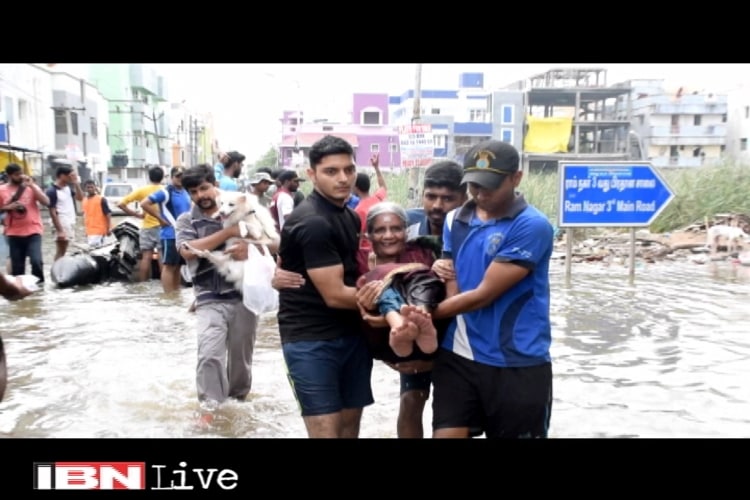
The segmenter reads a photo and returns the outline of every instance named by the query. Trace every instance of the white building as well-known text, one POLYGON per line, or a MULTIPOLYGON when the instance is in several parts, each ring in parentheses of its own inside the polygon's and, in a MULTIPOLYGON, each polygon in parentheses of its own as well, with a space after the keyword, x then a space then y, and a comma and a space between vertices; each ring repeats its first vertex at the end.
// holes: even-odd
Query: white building
POLYGON ((649 161, 656 167, 696 167, 719 162, 723 158, 727 137, 727 96, 687 88, 665 89, 660 80, 632 80, 620 84, 631 88, 632 128, 641 143, 649 161))
POLYGON ((54 121, 51 79, 50 73, 38 65, 30 64, 0 64, 0 167, 4 170, 6 164, 10 162, 24 163, 28 173, 40 179, 44 178, 46 157, 55 151, 54 121))
POLYGON ((90 178, 102 186, 107 176, 107 164, 111 156, 108 141, 109 107, 108 102, 96 87, 85 79, 65 72, 53 71, 51 74, 54 118, 55 148, 54 155, 70 162, 77 167, 83 180, 90 178))
POLYGON ((728 96, 728 110, 727 131, 726 156, 735 161, 744 164, 750 164, 750 150, 748 143, 750 136, 750 88, 743 85, 729 91, 728 96))
POLYGON ((27 170, 45 184, 52 180, 56 159, 68 161, 78 168, 83 177, 98 180, 106 173, 106 167, 110 152, 107 144, 108 104, 100 92, 80 75, 60 71, 57 64, 0 64, 0 143, 0 168, 11 161, 24 163, 27 170))

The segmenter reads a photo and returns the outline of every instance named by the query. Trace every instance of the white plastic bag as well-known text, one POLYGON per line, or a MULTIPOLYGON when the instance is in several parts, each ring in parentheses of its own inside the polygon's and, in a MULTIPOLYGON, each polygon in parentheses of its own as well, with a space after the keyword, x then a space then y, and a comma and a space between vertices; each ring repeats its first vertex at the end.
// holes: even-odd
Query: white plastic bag
POLYGON ((279 303, 278 291, 273 288, 271 283, 275 269, 275 262, 268 248, 264 246, 264 254, 259 251, 254 244, 249 244, 248 249, 248 258, 245 262, 243 281, 243 305, 257 315, 268 312, 277 311, 279 303))

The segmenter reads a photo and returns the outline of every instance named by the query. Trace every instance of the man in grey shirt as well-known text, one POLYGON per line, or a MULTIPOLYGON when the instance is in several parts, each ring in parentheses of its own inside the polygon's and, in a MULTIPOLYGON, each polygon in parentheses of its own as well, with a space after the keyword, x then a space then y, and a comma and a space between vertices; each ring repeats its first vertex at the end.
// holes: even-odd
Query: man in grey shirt
POLYGON ((185 169, 183 176, 183 187, 188 191, 193 205, 190 211, 179 216, 176 222, 176 244, 190 271, 196 300, 195 307, 198 342, 198 358, 196 378, 197 392, 201 407, 200 425, 208 425, 212 422, 214 410, 229 397, 243 402, 251 389, 252 377, 252 359, 256 335, 257 317, 243 305, 242 296, 216 269, 208 260, 196 257, 191 251, 182 247, 185 242, 200 250, 225 250, 234 260, 247 260, 247 243, 241 240, 230 248, 225 248, 228 238, 239 238, 240 232, 238 225, 224 228, 221 221, 214 217, 219 208, 216 201, 220 192, 216 188, 213 168, 206 164, 185 169))

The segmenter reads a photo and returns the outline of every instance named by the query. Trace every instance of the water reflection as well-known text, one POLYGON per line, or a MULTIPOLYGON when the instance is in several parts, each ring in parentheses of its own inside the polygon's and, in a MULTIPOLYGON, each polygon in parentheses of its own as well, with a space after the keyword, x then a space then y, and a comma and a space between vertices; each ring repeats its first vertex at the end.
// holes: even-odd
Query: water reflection
MULTIPOLYGON (((552 267, 553 354, 555 381, 551 437, 750 437, 750 311, 750 269, 728 263, 663 262, 638 268, 634 286, 628 285, 627 269, 586 264, 574 266, 570 287, 564 286, 563 265, 552 267)), ((9 364, 9 383, 5 401, 0 404, 0 437, 305 437, 305 431, 286 377, 273 315, 261 319, 254 363, 253 392, 246 403, 228 402, 209 431, 200 431, 192 426, 196 409, 194 316, 186 311, 193 297, 190 288, 167 296, 156 281, 142 284, 117 283, 63 290, 48 288, 23 301, 0 304, 0 322, 9 364)), ((376 403, 364 411, 362 437, 394 437, 399 387, 397 374, 378 362, 372 374, 376 403)), ((424 418, 426 430, 431 427, 429 407, 424 418)))

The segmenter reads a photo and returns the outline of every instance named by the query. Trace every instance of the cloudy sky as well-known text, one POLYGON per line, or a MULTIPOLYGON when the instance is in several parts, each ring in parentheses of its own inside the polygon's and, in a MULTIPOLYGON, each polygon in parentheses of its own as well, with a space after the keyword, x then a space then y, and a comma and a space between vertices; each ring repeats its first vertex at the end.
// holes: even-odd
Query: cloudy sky
MULTIPOLYGON (((300 107, 308 119, 324 116, 334 120, 347 120, 352 93, 371 92, 402 93, 415 85, 417 64, 358 64, 231 64, 199 65, 171 64, 159 65, 159 70, 170 76, 172 98, 184 98, 201 108, 213 112, 221 148, 244 151, 250 163, 257 159, 279 140, 281 111, 300 107)), ((668 87, 706 88, 720 93, 750 78, 750 64, 691 65, 687 64, 543 64, 422 64, 421 89, 452 89, 457 87, 459 72, 484 72, 485 88, 492 89, 557 67, 583 67, 606 68, 608 84, 636 78, 663 78, 668 87)))
MULTIPOLYGON (((279 119, 283 110, 302 109, 307 119, 326 117, 333 120, 347 120, 353 93, 374 92, 401 94, 415 85, 417 63, 387 64, 383 63, 297 64, 282 63, 272 64, 171 64, 153 64, 168 80, 170 100, 177 102, 184 100, 192 108, 213 113, 220 147, 225 150, 236 149, 246 154, 250 165, 280 139, 281 126, 279 119)), ((683 86, 693 89, 704 89, 722 93, 750 79, 750 64, 612 64, 590 63, 466 64, 422 64, 421 89, 453 89, 457 87, 459 72, 484 72, 486 89, 493 89, 553 68, 568 67, 607 68, 607 83, 612 84, 628 79, 663 78, 667 87, 676 88, 683 86)))

